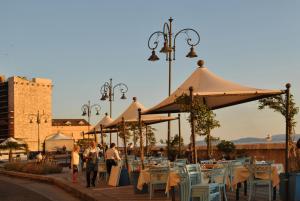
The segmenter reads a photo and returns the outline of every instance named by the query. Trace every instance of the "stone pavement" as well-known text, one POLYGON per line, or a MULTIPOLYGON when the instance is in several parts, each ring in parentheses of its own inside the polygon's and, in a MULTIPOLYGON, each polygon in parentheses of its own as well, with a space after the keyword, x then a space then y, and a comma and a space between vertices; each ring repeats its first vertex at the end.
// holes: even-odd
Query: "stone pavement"
MULTIPOLYGON (((83 189, 97 200, 109 199, 110 201, 114 200, 119 201, 149 201, 149 194, 134 194, 133 187, 132 185, 128 186, 114 187, 109 186, 102 180, 98 181, 95 188, 86 188, 85 173, 80 172, 78 182, 76 185, 71 182, 71 174, 69 169, 65 168, 62 173, 64 174, 54 175, 49 176, 51 177, 59 178, 69 182, 69 185, 73 185, 80 189, 83 189)), ((262 186, 257 189, 255 200, 258 201, 264 201, 268 199, 267 188, 268 187, 262 186)), ((158 191, 157 193, 156 191, 152 200, 158 201, 164 201, 171 200, 171 197, 168 199, 164 193, 164 191, 158 191)), ((236 201, 235 192, 227 192, 228 201, 236 201)), ((241 187, 240 194, 240 201, 248 201, 248 196, 243 196, 243 190, 241 187)), ((179 201, 179 196, 177 191, 176 194, 176 201, 179 201)), ((276 200, 280 200, 277 192, 276 200)), ((249 188, 248 191, 249 193, 249 188)))
MULTIPOLYGON (((12 176, 16 176, 25 178, 30 179, 36 179, 40 181, 50 183, 55 185, 74 195, 82 200, 89 201, 140 201, 149 201, 149 194, 134 194, 132 185, 128 186, 114 187, 109 186, 103 181, 98 181, 95 187, 90 188, 86 188, 85 175, 84 173, 80 172, 79 175, 78 183, 75 184, 71 182, 71 174, 70 169, 64 167, 63 173, 44 176, 45 175, 34 175, 21 173, 9 172, 12 176)), ((267 200, 267 187, 262 186, 257 189, 255 200, 258 201, 263 201, 267 200)), ((165 201, 172 199, 165 196, 163 191, 158 191, 157 193, 156 191, 152 200, 159 201, 165 201)), ((228 201, 235 201, 235 192, 227 192, 228 201)), ((248 200, 248 197, 243 195, 242 189, 240 195, 240 201, 244 201, 248 200)), ((7 171, 0 170, 0 174, 8 174, 7 171)), ((179 201, 179 196, 177 191, 176 196, 176 201, 179 201)), ((279 195, 277 195, 277 200, 279 200, 279 195)))

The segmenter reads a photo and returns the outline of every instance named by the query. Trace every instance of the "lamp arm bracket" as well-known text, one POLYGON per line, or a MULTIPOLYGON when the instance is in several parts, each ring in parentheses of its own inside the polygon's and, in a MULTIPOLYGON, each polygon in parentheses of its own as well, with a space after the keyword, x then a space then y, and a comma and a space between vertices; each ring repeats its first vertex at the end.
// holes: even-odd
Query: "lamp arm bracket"
POLYGON ((94 104, 90 106, 91 111, 93 107, 94 109, 95 107, 95 110, 99 112, 101 110, 101 106, 98 104, 94 104))
POLYGON ((157 31, 153 33, 152 33, 149 38, 148 41, 148 48, 152 50, 155 50, 157 47, 159 42, 158 40, 160 36, 163 36, 165 40, 165 33, 161 31, 157 31), (151 39, 153 39, 156 34, 156 37, 154 41, 151 39), (153 43, 150 42, 153 41, 153 43))
POLYGON ((126 93, 128 90, 128 88, 126 84, 122 83, 120 83, 116 84, 113 88, 112 94, 113 93, 114 95, 114 92, 115 88, 119 87, 120 88, 120 92, 122 93, 126 93))
POLYGON ((200 41, 200 37, 199 33, 195 30, 190 28, 186 28, 184 29, 183 29, 177 32, 174 37, 174 42, 173 40, 174 47, 173 47, 175 50, 176 39, 178 35, 182 33, 186 34, 187 38, 186 41, 189 46, 194 46, 198 45, 200 41), (194 43, 193 40, 189 35, 188 33, 190 32, 193 33, 196 35, 196 40, 194 43))

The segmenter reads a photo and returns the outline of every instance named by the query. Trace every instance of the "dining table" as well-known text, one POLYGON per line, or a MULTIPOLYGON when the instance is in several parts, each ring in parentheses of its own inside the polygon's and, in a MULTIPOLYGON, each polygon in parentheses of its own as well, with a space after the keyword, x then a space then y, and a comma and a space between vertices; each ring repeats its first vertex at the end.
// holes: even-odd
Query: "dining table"
MULTIPOLYGON (((166 174, 168 174, 167 179, 165 191, 166 193, 170 191, 171 191, 172 201, 174 200, 175 201, 175 188, 180 182, 180 177, 178 173, 178 169, 172 168, 170 168, 170 171, 166 174)), ((140 174, 138 179, 137 188, 137 189, 142 190, 144 185, 144 184, 148 184, 150 181, 150 173, 149 168, 147 168, 142 170, 141 169, 140 174)), ((157 168, 159 168, 158 166, 157 168)))
MULTIPOLYGON (((239 200, 239 190, 241 186, 242 183, 244 183, 244 195, 247 195, 247 182, 251 175, 249 168, 243 165, 242 165, 235 168, 232 174, 233 178, 231 185, 233 189, 236 189, 236 200, 239 200)), ((283 165, 281 164, 272 164, 272 171, 271 176, 273 188, 273 195, 276 199, 276 187, 278 187, 280 181, 279 174, 284 171, 283 169, 283 165)), ((266 174, 256 174, 255 177, 259 179, 268 179, 270 175, 266 174)))

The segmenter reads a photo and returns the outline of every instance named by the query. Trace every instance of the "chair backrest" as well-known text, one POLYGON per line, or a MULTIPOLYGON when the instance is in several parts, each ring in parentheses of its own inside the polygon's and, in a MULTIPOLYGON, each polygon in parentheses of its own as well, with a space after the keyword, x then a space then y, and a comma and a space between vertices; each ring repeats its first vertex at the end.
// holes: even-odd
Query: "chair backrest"
POLYGON ((267 163, 265 164, 253 164, 248 167, 250 167, 251 177, 253 179, 259 178, 261 180, 272 180, 272 165, 267 163))
POLYGON ((202 160, 201 159, 200 164, 213 164, 214 162, 214 160, 202 160))
POLYGON ((186 166, 187 172, 200 172, 201 171, 200 166, 199 164, 189 164, 187 165, 186 166))
POLYGON ((249 165, 251 162, 251 157, 241 157, 243 158, 238 158, 235 160, 242 162, 243 165, 249 165))
POLYGON ((150 183, 153 184, 163 183, 167 183, 167 181, 169 174, 169 168, 167 167, 156 167, 154 168, 149 168, 150 179, 150 183))
POLYGON ((181 159, 177 159, 176 158, 175 163, 179 163, 186 164, 188 163, 188 160, 185 158, 181 159))
POLYGON ((202 179, 201 172, 189 172, 188 174, 190 182, 190 183, 192 186, 198 184, 202 183, 202 179))
POLYGON ((179 173, 180 179, 180 185, 179 183, 180 189, 180 201, 190 201, 191 186, 189 178, 189 175, 186 168, 183 168, 182 172, 179 173))
POLYGON ((215 168, 208 171, 207 173, 210 180, 210 182, 215 183, 226 184, 226 179, 228 175, 228 167, 224 166, 223 168, 215 168))
POLYGON ((191 186, 192 185, 198 184, 202 183, 202 178, 200 164, 188 164, 187 166, 186 164, 186 169, 188 173, 191 186))

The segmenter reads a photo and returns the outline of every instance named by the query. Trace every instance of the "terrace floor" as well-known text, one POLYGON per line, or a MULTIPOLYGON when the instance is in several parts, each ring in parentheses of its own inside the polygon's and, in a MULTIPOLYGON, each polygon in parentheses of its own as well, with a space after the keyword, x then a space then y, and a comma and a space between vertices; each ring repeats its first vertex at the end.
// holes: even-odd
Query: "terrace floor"
MULTIPOLYGON (((52 176, 56 177, 60 176, 60 179, 67 180, 72 185, 76 185, 80 188, 84 189, 88 193, 98 200, 105 201, 149 201, 149 194, 135 194, 132 185, 129 186, 113 187, 107 185, 102 181, 98 181, 95 188, 86 188, 85 175, 81 173, 79 175, 79 180, 78 184, 72 184, 71 181, 70 170, 64 170, 64 173, 55 175, 52 176)), ((267 186, 258 186, 257 189, 254 201, 264 201, 268 200, 268 190, 267 186)), ((151 200, 159 201, 163 201, 172 200, 172 197, 167 198, 163 190, 161 191, 156 191, 153 196, 151 200)), ((227 195, 228 201, 236 201, 236 192, 227 191, 227 195)), ((244 196, 243 188, 240 188, 240 196, 239 201, 248 201, 248 196, 244 196)), ((177 191, 175 194, 175 201, 179 201, 179 195, 177 191)), ((280 200, 279 194, 277 190, 276 199, 277 201, 281 201, 280 200)), ((249 193, 249 188, 248 191, 249 193)))

